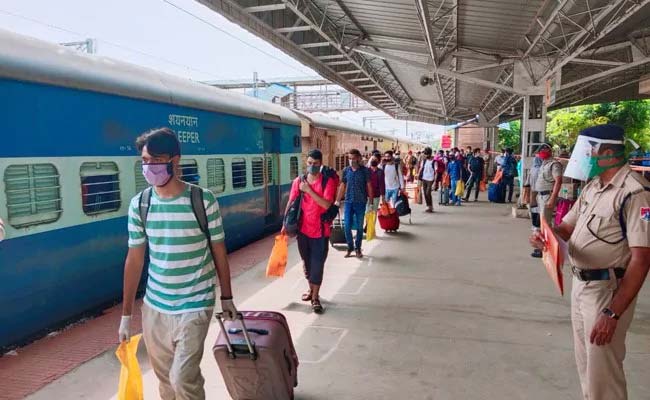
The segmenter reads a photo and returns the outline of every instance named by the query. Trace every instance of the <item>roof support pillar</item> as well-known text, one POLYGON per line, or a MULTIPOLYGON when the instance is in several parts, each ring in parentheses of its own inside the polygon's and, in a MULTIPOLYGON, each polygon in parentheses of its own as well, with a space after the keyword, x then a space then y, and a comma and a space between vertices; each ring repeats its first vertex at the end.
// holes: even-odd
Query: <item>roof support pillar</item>
POLYGON ((544 96, 524 96, 523 103, 524 101, 521 129, 521 166, 522 174, 519 181, 520 188, 523 193, 523 185, 527 178, 534 158, 534 153, 541 144, 545 143, 545 137, 547 110, 544 96))

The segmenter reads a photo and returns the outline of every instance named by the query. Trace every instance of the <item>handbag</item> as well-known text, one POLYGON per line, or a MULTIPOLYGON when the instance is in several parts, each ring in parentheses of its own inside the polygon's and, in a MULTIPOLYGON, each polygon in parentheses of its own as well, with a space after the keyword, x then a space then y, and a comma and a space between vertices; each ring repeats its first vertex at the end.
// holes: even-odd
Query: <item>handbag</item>
POLYGON ((286 233, 289 237, 295 237, 298 233, 300 228, 299 223, 301 215, 301 205, 303 193, 301 191, 297 198, 293 200, 284 218, 283 223, 284 228, 286 233))
POLYGON ((464 183, 462 179, 460 179, 457 181, 455 193, 454 194, 461 197, 464 195, 465 187, 464 183))

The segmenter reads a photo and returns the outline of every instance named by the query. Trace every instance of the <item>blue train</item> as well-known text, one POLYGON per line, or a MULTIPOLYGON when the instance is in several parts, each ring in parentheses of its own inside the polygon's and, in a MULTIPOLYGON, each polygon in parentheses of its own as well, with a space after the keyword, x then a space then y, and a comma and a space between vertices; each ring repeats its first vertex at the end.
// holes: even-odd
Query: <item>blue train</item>
POLYGON ((134 140, 140 133, 153 127, 168 126, 176 131, 182 143, 182 179, 205 186, 217 193, 222 211, 228 249, 233 250, 259 238, 269 231, 277 230, 281 223, 281 206, 286 200, 292 178, 298 175, 301 154, 300 119, 286 108, 113 60, 85 55, 50 44, 0 31, 0 110, 3 144, 0 148, 0 216, 6 223, 7 237, 0 246, 0 348, 18 344, 121 298, 123 261, 126 251, 126 214, 130 199, 146 186, 134 140))
POLYGON ((368 152, 374 149, 416 149, 422 146, 319 115, 299 114, 281 106, 110 59, 87 55, 62 47, 0 30, 0 116, 4 141, 0 149, 0 217, 5 221, 7 237, 0 245, 0 349, 18 345, 122 299, 123 263, 127 248, 127 209, 130 199, 146 187, 134 141, 139 134, 154 127, 168 126, 176 131, 182 144, 182 179, 211 189, 218 197, 222 213, 228 251, 235 250, 279 228, 292 180, 302 171, 302 154, 311 147, 321 147, 325 162, 339 170, 345 165, 345 152, 352 146, 368 152))

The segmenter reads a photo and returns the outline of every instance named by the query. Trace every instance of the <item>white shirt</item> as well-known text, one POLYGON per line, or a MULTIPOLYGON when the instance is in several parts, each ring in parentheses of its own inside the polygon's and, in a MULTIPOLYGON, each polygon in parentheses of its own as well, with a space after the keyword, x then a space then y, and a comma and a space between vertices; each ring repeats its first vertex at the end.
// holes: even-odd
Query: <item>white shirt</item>
POLYGON ((404 187, 404 181, 403 177, 396 164, 387 164, 383 167, 385 179, 385 190, 392 190, 399 189, 404 187))
POLYGON ((432 159, 427 159, 429 160, 425 160, 423 170, 422 179, 425 180, 430 181, 434 181, 434 160, 432 159))

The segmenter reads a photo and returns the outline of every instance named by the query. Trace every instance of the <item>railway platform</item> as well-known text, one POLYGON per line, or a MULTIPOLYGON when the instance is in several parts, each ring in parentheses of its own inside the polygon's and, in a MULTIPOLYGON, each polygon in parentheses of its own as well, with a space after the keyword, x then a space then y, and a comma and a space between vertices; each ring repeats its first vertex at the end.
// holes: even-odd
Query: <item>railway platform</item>
MULTIPOLYGON (((257 258, 251 258, 252 249, 243 250, 250 267, 233 280, 236 303, 241 310, 279 310, 288 317, 301 363, 296 399, 308 400, 415 399, 429 400, 502 399, 580 399, 580 389, 574 361, 569 312, 570 279, 564 271, 568 287, 564 297, 559 296, 539 260, 531 258, 527 238, 530 231, 528 219, 512 219, 510 206, 489 204, 482 195, 478 203, 469 202, 460 207, 435 207, 435 214, 425 214, 422 206, 413 205, 413 223, 409 225, 404 217, 399 232, 392 234, 380 233, 374 241, 364 243, 364 259, 343 258, 344 251, 330 249, 321 296, 326 310, 323 315, 315 315, 299 298, 305 287, 296 246, 291 244, 287 274, 282 279, 268 279, 264 276, 265 258, 273 245, 270 239, 256 245, 257 258)), ((114 355, 116 344, 29 395, 29 400, 70 399, 108 400, 116 398, 119 365, 114 355)), ((650 297, 647 284, 640 296, 635 320, 629 333, 626 366, 630 399, 648 399, 647 367, 650 363, 650 297)), ((202 367, 208 399, 229 399, 211 350, 219 328, 213 323, 209 331, 202 367)), ((146 359, 146 350, 142 342, 139 356, 145 384, 145 399, 157 399, 157 381, 146 359)), ((28 385, 30 376, 39 375, 41 358, 24 360, 27 367, 17 371, 24 380, 13 383, 28 385)), ((16 355, 0 358, 0 375, 6 374, 6 364, 31 354, 29 346, 16 355)), ((117 341, 117 322, 87 334, 102 335, 117 341)), ((57 348, 55 356, 64 364, 70 356, 69 349, 57 348)), ((30 346, 43 346, 42 354, 47 354, 47 338, 30 346)), ((58 335, 65 336, 84 329, 82 325, 58 335)), ((0 391, 0 399, 8 399, 9 389, 0 391)))

